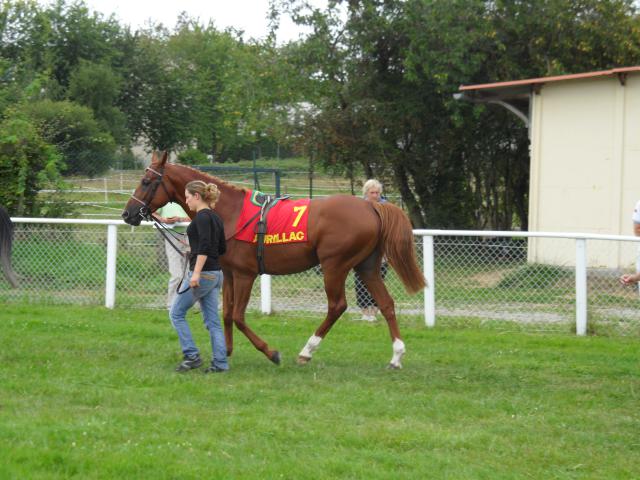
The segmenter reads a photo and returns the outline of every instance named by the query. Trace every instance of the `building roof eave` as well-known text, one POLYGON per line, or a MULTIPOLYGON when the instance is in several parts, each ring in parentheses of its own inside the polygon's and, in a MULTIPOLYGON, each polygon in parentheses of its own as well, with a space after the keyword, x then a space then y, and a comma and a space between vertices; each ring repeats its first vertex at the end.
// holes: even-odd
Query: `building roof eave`
POLYGON ((462 92, 495 92, 498 90, 504 90, 516 92, 522 92, 522 89, 538 88, 547 83, 562 81, 575 80, 608 76, 617 76, 622 79, 629 73, 634 72, 640 72, 640 66, 617 68, 607 70, 565 75, 535 78, 511 81, 471 85, 461 85, 458 89, 462 92))

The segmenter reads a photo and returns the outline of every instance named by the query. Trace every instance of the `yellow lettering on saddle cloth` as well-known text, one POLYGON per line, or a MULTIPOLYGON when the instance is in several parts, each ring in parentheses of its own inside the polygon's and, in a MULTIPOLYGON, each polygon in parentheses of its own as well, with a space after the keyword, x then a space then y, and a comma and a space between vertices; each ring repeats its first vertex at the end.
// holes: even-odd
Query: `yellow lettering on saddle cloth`
MULTIPOLYGON (((273 234, 269 234, 265 235, 264 240, 264 245, 272 244, 276 244, 287 243, 297 241, 305 241, 305 235, 304 231, 298 231, 296 232, 292 231, 290 232, 281 232, 273 234)), ((253 242, 257 244, 257 233, 254 237, 253 242)))

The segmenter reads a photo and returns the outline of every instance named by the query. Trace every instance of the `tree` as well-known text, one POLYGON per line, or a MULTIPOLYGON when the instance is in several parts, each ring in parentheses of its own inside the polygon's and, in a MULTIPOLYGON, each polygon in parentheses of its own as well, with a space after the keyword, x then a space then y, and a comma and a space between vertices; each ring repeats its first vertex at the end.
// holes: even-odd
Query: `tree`
POLYGON ((10 215, 23 216, 38 216, 42 207, 37 198, 38 192, 48 184, 55 184, 59 181, 60 157, 53 146, 46 143, 39 135, 36 128, 25 119, 15 114, 0 123, 0 204, 6 207, 10 215))
POLYGON ((129 129, 134 137, 141 137, 147 141, 150 147, 157 150, 174 150, 179 147, 189 145, 192 138, 193 115, 197 107, 195 94, 190 87, 190 75, 169 57, 165 48, 165 36, 169 34, 162 30, 156 36, 147 31, 138 38, 129 67, 130 72, 125 81, 122 103, 129 122, 129 129))
POLYGON ((39 133, 44 140, 55 147, 61 155, 66 175, 83 175, 94 176, 104 172, 111 166, 115 151, 115 144, 110 134, 102 130, 94 118, 91 109, 68 101, 56 102, 49 100, 44 100, 21 106, 22 110, 25 114, 36 127, 39 133))
POLYGON ((115 106, 119 97, 120 91, 121 79, 110 66, 81 61, 77 69, 71 74, 68 95, 69 99, 79 104, 91 108, 94 117, 100 124, 102 129, 110 133, 118 145, 124 146, 130 144, 130 136, 126 130, 126 116, 115 106))
POLYGON ((308 152, 315 152, 327 164, 341 164, 350 173, 358 162, 367 176, 375 175, 391 183, 400 194, 415 226, 452 227, 527 228, 527 202, 529 167, 527 130, 515 117, 491 107, 454 101, 459 85, 551 75, 637 64, 640 60, 639 18, 632 0, 552 0, 515 2, 510 0, 354 0, 329 2, 327 10, 305 9, 301 0, 282 0, 278 8, 291 13, 294 21, 312 26, 314 32, 299 47, 299 70, 306 74, 308 86, 318 92, 302 124, 304 134, 297 137, 308 152), (337 15, 339 4, 347 15, 337 15))
POLYGON ((263 145, 277 142, 284 133, 282 127, 288 115, 288 106, 296 99, 301 98, 291 82, 296 76, 291 73, 292 66, 269 40, 262 42, 253 41, 245 42, 240 35, 233 31, 218 31, 210 24, 204 27, 188 17, 182 17, 174 34, 168 38, 166 51, 171 61, 184 76, 189 90, 196 100, 192 102, 191 115, 193 142, 201 151, 209 153, 217 159, 235 156, 244 149, 255 147, 259 151, 263 145))

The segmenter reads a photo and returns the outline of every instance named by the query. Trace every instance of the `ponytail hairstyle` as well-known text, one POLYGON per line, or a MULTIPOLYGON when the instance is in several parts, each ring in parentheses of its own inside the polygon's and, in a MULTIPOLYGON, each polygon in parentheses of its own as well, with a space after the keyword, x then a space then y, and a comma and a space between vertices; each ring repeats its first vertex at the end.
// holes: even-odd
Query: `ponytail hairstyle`
POLYGON ((186 190, 194 196, 197 192, 200 196, 209 206, 212 210, 214 208, 220 196, 220 192, 216 184, 210 183, 206 183, 200 180, 196 180, 188 183, 185 187, 186 190))

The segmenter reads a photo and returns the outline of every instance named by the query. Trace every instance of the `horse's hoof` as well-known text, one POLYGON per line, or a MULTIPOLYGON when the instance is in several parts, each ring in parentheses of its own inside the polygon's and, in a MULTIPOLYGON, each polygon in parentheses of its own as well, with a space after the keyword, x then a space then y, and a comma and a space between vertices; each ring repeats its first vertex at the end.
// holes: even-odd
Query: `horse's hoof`
POLYGON ((281 357, 279 352, 277 351, 273 351, 275 352, 271 355, 270 360, 271 361, 275 364, 278 365, 280 365, 281 361, 281 357))
POLYGON ((300 365, 304 365, 308 364, 311 360, 311 357, 307 357, 299 355, 297 358, 297 364, 300 365))
POLYGON ((227 350, 227 357, 228 357, 232 356, 233 350, 227 350))
POLYGON ((389 370, 397 370, 402 369, 402 365, 401 364, 397 364, 389 363, 386 368, 389 370))

